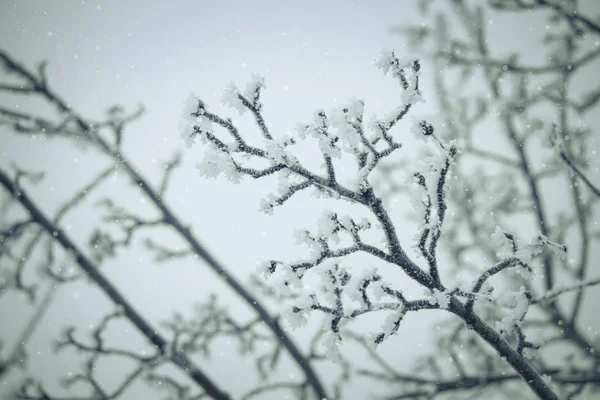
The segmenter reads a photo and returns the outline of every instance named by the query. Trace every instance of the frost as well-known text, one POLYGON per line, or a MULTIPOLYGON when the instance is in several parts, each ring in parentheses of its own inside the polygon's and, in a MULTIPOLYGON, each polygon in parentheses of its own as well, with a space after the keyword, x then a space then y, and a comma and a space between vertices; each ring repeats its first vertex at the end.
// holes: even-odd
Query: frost
POLYGON ((380 69, 381 69, 384 75, 388 73, 395 60, 394 52, 389 49, 382 49, 380 56, 375 62, 375 65, 380 69))
POLYGON ((339 349, 339 345, 341 344, 342 339, 339 333, 328 332, 324 335, 321 343, 324 348, 325 355, 328 359, 335 363, 341 363, 341 357, 339 349))
POLYGON ((184 143, 187 148, 191 148, 195 142, 195 136, 194 125, 198 119, 194 114, 198 111, 200 100, 197 96, 192 93, 187 98, 184 103, 184 107, 182 113, 182 117, 179 123, 180 135, 184 143))
POLYGON ((422 120, 413 119, 411 122, 411 132, 417 140, 423 140, 432 136, 434 132, 433 126, 426 121, 422 120))
POLYGON ((294 271, 290 265, 285 263, 281 263, 278 269, 282 274, 286 282, 293 287, 297 289, 302 289, 302 283, 298 274, 294 271))
POLYGON ((208 178, 216 178, 222 173, 231 181, 236 184, 241 182, 241 175, 238 171, 236 166, 230 155, 226 152, 215 148, 206 152, 203 159, 196 166, 201 176, 208 178))
POLYGON ((317 260, 321 255, 323 251, 323 244, 316 238, 311 235, 308 231, 304 230, 294 230, 293 235, 296 244, 301 245, 305 245, 309 248, 310 252, 309 256, 307 258, 307 262, 313 262, 317 260))
POLYGON ((387 293, 384 291, 383 284, 380 282, 375 282, 375 283, 371 285, 371 291, 374 299, 377 301, 381 300, 387 293))
MULTIPOLYGON (((361 290, 366 281, 370 281, 369 288, 371 292, 378 291, 383 292, 380 285, 378 285, 377 272, 376 268, 366 268, 358 273, 358 274, 352 277, 346 287, 345 292, 350 299, 361 304, 361 306, 367 306, 363 298, 361 290)), ((380 300, 381 296, 375 295, 376 300, 380 300)))
POLYGON ((501 332, 510 332, 514 326, 520 326, 521 322, 528 310, 531 296, 522 285, 518 292, 502 292, 496 299, 496 304, 505 308, 505 313, 501 320, 496 322, 496 328, 501 332))
POLYGON ((197 126, 201 132, 203 132, 214 133, 213 124, 210 120, 206 118, 200 117, 198 121, 197 126))
POLYGON ((331 125, 333 128, 337 130, 338 136, 347 151, 354 152, 361 146, 361 138, 357 129, 362 129, 362 122, 364 110, 364 101, 357 99, 351 99, 348 104, 348 105, 340 109, 337 109, 332 112, 331 125))
POLYGON ((328 237, 332 235, 338 228, 338 227, 335 221, 336 214, 330 211, 325 211, 321 216, 318 221, 318 225, 317 230, 319 235, 328 237))
POLYGON ((258 100, 257 95, 261 89, 266 88, 264 77, 257 74, 251 74, 251 80, 249 81, 243 94, 245 98, 254 103, 258 100))
POLYGON ((415 87, 415 83, 409 78, 409 87, 401 93, 401 98, 402 104, 406 105, 415 104, 419 102, 424 102, 424 100, 417 88, 415 87))
POLYGON ((392 313, 387 316, 382 327, 382 330, 386 338, 392 335, 397 334, 399 327, 400 323, 404 317, 404 311, 401 309, 392 313))
POLYGON ((533 258, 541 254, 544 249, 548 248, 556 253, 560 258, 565 259, 567 255, 567 250, 566 246, 550 241, 546 236, 539 234, 532 239, 530 243, 526 243, 504 232, 500 227, 497 227, 491 237, 493 244, 499 249, 497 253, 499 257, 505 258, 512 255, 525 264, 530 263, 533 258))
POLYGON ((368 334, 366 338, 367 344, 372 350, 376 350, 378 344, 380 344, 391 336, 397 334, 399 330, 400 325, 405 315, 404 310, 400 308, 391 313, 386 317, 382 326, 382 331, 377 333, 372 333, 368 334))
POLYGON ((439 307, 443 309, 447 309, 449 306, 450 297, 448 293, 440 291, 440 290, 434 288, 432 292, 431 296, 429 296, 429 303, 433 305, 435 304, 439 305, 439 307))
POLYGON ((285 321, 289 324, 292 329, 296 329, 305 326, 307 322, 306 313, 302 310, 296 307, 291 307, 293 308, 283 313, 283 317, 285 321))
POLYGON ((504 231, 498 226, 497 226, 495 230, 490 237, 494 246, 498 249, 496 254, 501 258, 508 257, 513 254, 513 250, 512 243, 507 237, 504 231))
POLYGON ((200 100, 198 96, 192 93, 186 98, 184 104, 184 108, 182 112, 182 116, 183 120, 189 123, 193 123, 196 119, 195 115, 198 111, 200 100))
POLYGON ((263 262, 259 262, 256 268, 256 273, 264 279, 266 280, 270 278, 274 272, 272 264, 270 261, 261 261, 263 262))
POLYGON ((394 77, 398 78, 401 83, 403 90, 401 94, 402 108, 423 101, 422 97, 418 89, 417 80, 420 74, 420 66, 417 60, 406 58, 399 59, 391 50, 384 49, 375 64, 386 75, 391 71, 394 77))
POLYGON ((316 304, 315 300, 314 295, 310 294, 311 295, 303 295, 299 297, 295 300, 294 305, 283 314, 284 319, 285 319, 292 329, 296 329, 305 326, 307 322, 307 317, 308 313, 312 310, 312 306, 316 304))
POLYGON ((291 295, 296 296, 303 287, 302 280, 301 282, 302 275, 294 271, 290 264, 278 262, 274 272, 271 276, 270 282, 273 289, 280 295, 284 296, 291 295))
POLYGON ((242 101, 239 97, 240 93, 237 87, 233 81, 226 87, 222 99, 222 103, 227 106, 237 109, 240 115, 244 113, 246 109, 242 101))
POLYGON ((289 165, 296 163, 295 157, 288 153, 286 148, 295 142, 289 138, 285 137, 283 139, 279 140, 266 139, 264 142, 264 146, 267 158, 271 161, 272 165, 283 164, 289 165))
POLYGON ((274 194, 270 193, 271 194, 268 194, 266 198, 262 199, 261 200, 259 208, 260 211, 268 215, 273 215, 274 208, 276 204, 277 200, 277 198, 274 194))
POLYGON ((285 163, 286 157, 285 149, 280 144, 273 140, 265 140, 265 148, 267 157, 273 162, 273 165, 285 163))
POLYGON ((375 65, 386 75, 391 69, 394 73, 396 70, 408 68, 411 66, 411 60, 407 58, 399 59, 396 57, 394 51, 389 49, 382 49, 379 58, 375 61, 375 65))
POLYGON ((305 139, 311 137, 316 139, 320 150, 324 155, 334 158, 341 158, 341 150, 335 145, 339 140, 338 136, 328 131, 329 123, 326 114, 324 110, 316 110, 313 115, 313 120, 310 124, 302 123, 297 125, 296 128, 298 135, 301 139, 305 139))

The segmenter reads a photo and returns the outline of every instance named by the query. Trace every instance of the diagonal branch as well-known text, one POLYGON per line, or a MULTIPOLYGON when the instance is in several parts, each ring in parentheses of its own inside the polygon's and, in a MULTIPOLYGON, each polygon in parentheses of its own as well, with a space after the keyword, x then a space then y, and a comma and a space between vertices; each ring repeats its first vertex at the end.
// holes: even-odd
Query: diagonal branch
MULTIPOLYGON (((114 303, 123 309, 123 313, 134 326, 153 344, 158 348, 161 353, 165 354, 167 349, 167 342, 158 332, 123 296, 114 286, 82 252, 69 237, 45 216, 37 206, 22 189, 18 189, 6 174, 0 169, 0 182, 8 192, 14 196, 29 213, 32 219, 44 229, 48 235, 52 236, 66 251, 72 252, 77 263, 86 274, 114 303)), ((170 356, 170 360, 215 399, 229 400, 229 396, 223 391, 198 367, 184 354, 176 352, 170 356)))

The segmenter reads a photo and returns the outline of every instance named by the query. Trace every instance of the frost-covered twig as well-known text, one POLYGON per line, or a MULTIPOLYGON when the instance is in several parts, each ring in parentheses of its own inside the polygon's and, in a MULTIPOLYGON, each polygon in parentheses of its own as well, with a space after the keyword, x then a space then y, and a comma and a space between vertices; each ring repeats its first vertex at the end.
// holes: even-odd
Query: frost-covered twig
MULTIPOLYGON (((399 149, 388 131, 420 100, 419 79, 420 65, 418 61, 401 60, 389 51, 385 51, 377 64, 386 74, 390 69, 402 88, 402 104, 386 119, 373 123, 374 133, 369 136, 363 126, 364 102, 353 100, 348 106, 329 114, 322 110, 316 111, 312 124, 300 125, 300 140, 309 135, 314 137, 324 158, 324 176, 305 167, 292 152, 297 139, 288 137, 280 139, 264 135, 263 147, 250 146, 231 121, 209 112, 205 103, 194 97, 190 98, 184 112, 182 138, 190 148, 198 138, 206 145, 207 151, 198 166, 200 173, 213 179, 223 173, 236 184, 245 176, 256 178, 278 174, 282 183, 280 196, 270 195, 260 208, 271 214, 274 206, 283 204, 297 192, 312 186, 328 197, 345 200, 365 206, 383 232, 386 249, 364 245, 359 233, 371 226, 369 222, 358 224, 350 218, 342 219, 335 213, 325 213, 317 233, 301 232, 297 237, 313 251, 309 260, 290 264, 278 261, 267 262, 262 269, 263 274, 279 278, 281 293, 298 291, 287 314, 292 326, 301 326, 307 321, 305 315, 316 310, 325 314, 324 328, 327 332, 323 341, 329 357, 341 361, 337 346, 343 339, 340 327, 347 321, 367 313, 387 311, 389 315, 380 333, 375 333, 370 340, 374 346, 396 333, 406 312, 435 308, 447 309, 461 318, 511 364, 518 371, 537 394, 549 399, 558 399, 556 394, 522 355, 521 346, 511 347, 498 332, 488 325, 468 306, 461 302, 460 297, 474 298, 477 293, 470 294, 463 290, 447 291, 441 280, 436 252, 446 212, 446 189, 450 167, 457 152, 455 143, 448 143, 434 135, 433 127, 426 122, 420 122, 415 130, 418 136, 432 139, 438 154, 422 162, 419 171, 413 174, 419 189, 425 191, 412 202, 424 215, 424 229, 419 232, 418 247, 430 266, 428 273, 421 269, 406 253, 400 243, 393 222, 369 181, 369 176, 381 159, 399 149), (399 267, 411 278, 431 292, 430 299, 407 301, 400 291, 384 283, 375 271, 355 276, 336 261, 358 251, 365 251, 384 261, 399 267), (340 158, 343 152, 355 157, 357 176, 349 185, 340 183, 336 178, 334 158, 340 158), (322 286, 318 292, 303 292, 305 277, 313 272, 320 276, 322 286), (352 245, 333 248, 331 242, 340 243, 340 233, 347 235, 352 245), (232 140, 221 139, 213 125, 223 128, 232 140), (375 148, 382 138, 388 145, 382 150, 375 148), (349 307, 347 298, 359 303, 360 307, 349 307), (262 162, 263 167, 248 166, 248 160, 255 160, 255 165, 262 162), (378 301, 385 296, 387 301, 378 301)), ((250 106, 235 86, 230 85, 223 100, 243 113, 250 106)), ((541 234, 537 242, 517 248, 517 259, 538 255, 549 241, 541 234)), ((257 87, 264 87, 264 82, 255 78, 248 86, 247 92, 255 92, 257 87)), ((523 311, 519 306, 518 320, 512 323, 517 328, 527 309, 528 302, 523 311)), ((475 288, 478 293, 487 277, 475 288)))
MULTIPOLYGON (((422 9, 428 24, 401 28, 401 33, 409 36, 415 46, 434 55, 435 71, 445 71, 434 74, 445 130, 439 130, 440 136, 460 139, 461 153, 455 169, 459 184, 450 191, 449 202, 460 211, 460 215, 451 221, 446 234, 448 250, 453 254, 454 272, 481 271, 475 259, 499 260, 500 265, 514 254, 520 244, 515 235, 507 235, 507 251, 500 255, 497 246, 486 237, 497 225, 516 224, 514 232, 526 227, 518 225, 533 216, 534 230, 538 230, 558 256, 546 251, 538 260, 526 260, 533 273, 544 280, 544 292, 551 294, 547 301, 537 301, 545 297, 530 280, 525 270, 518 268, 515 274, 506 272, 484 287, 480 294, 469 299, 488 320, 503 319, 498 300, 505 301, 514 294, 514 287, 526 286, 524 290, 533 294, 532 304, 548 317, 533 324, 528 316, 504 335, 524 354, 546 354, 544 339, 539 350, 530 351, 526 337, 540 338, 539 332, 556 332, 552 339, 568 346, 575 358, 583 355, 575 365, 586 368, 598 361, 598 349, 590 332, 585 331, 580 317, 584 302, 585 288, 573 289, 574 296, 553 296, 554 290, 563 293, 556 285, 556 280, 574 280, 576 285, 587 281, 586 275, 593 264, 595 240, 590 228, 598 203, 596 192, 589 184, 590 148, 594 127, 586 127, 581 123, 585 113, 597 108, 600 98, 598 85, 587 85, 584 93, 574 90, 573 83, 587 81, 583 71, 599 62, 600 51, 587 43, 598 36, 597 24, 581 4, 577 2, 510 0, 488 2, 490 6, 511 12, 528 10, 521 15, 540 16, 546 8, 548 20, 542 46, 549 51, 539 63, 523 63, 518 49, 504 58, 493 48, 494 22, 511 14, 503 16, 483 4, 461 1, 441 1, 422 9), (561 163, 569 164, 559 152, 540 156, 535 135, 543 131, 544 120, 556 120, 556 132, 560 132, 562 151, 579 171, 565 177, 561 163), (568 206, 554 207, 557 192, 569 197, 568 206), (565 248, 555 243, 573 243, 574 252, 565 257, 565 248), (481 121, 498 122, 496 129, 478 126, 481 121), (505 139, 512 147, 495 146, 505 139), (495 282, 503 286, 500 293, 495 282)), ((585 396, 586 390, 597 386, 590 368, 588 385, 582 377, 576 387, 553 379, 552 383, 562 395, 585 396)), ((486 355, 479 366, 499 373, 501 366, 493 363, 493 355, 486 355)), ((530 360, 539 372, 549 376, 548 367, 538 356, 530 360)), ((447 348, 463 352, 465 342, 448 342, 447 348)), ((443 361, 441 354, 432 354, 431 359, 443 361)), ((508 308, 516 307, 519 302, 505 302, 508 308)), ((466 359, 473 363, 475 355, 466 359)), ((438 340, 446 338, 444 331, 438 340)), ((385 178, 394 179, 389 173, 385 178)))
POLYGON ((589 279, 584 281, 576 282, 570 285, 561 287, 556 287, 552 290, 547 292, 543 295, 532 300, 532 304, 542 304, 553 300, 561 295, 573 292, 579 292, 589 287, 595 286, 600 284, 600 277, 595 279, 589 279))

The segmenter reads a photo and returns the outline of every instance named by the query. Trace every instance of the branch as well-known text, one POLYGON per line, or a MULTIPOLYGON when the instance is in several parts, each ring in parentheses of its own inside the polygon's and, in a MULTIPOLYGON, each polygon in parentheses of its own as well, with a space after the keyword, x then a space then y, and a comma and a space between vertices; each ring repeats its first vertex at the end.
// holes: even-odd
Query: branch
MULTIPOLYGON (((123 309, 123 313, 134 326, 153 344, 163 353, 166 351, 167 342, 138 312, 135 308, 128 303, 122 295, 102 274, 99 270, 79 249, 66 234, 50 221, 44 215, 23 190, 18 190, 4 171, 0 170, 0 182, 10 194, 16 197, 21 204, 29 213, 32 218, 67 251, 72 253, 78 264, 91 280, 95 282, 98 286, 115 304, 123 309)), ((182 353, 174 353, 169 359, 214 398, 226 400, 230 397, 213 383, 211 379, 182 353)))
MULTIPOLYGON (((327 394, 317 375, 298 347, 270 314, 262 303, 256 298, 209 252, 167 205, 160 195, 119 150, 115 148, 94 133, 93 125, 86 121, 71 108, 57 94, 50 90, 44 82, 37 92, 50 103, 56 105, 59 111, 67 115, 76 125, 79 131, 79 136, 87 138, 105 154, 118 163, 131 179, 134 184, 151 200, 161 213, 164 219, 189 245, 192 251, 201 259, 219 276, 223 277, 224 282, 252 308, 266 324, 273 333, 274 337, 285 347, 304 374, 317 397, 322 398, 327 398, 327 394)), ((0 50, 0 61, 4 63, 9 70, 15 73, 37 87, 42 80, 37 78, 30 72, 15 61, 4 52, 0 50)), ((238 134, 230 121, 220 120, 214 115, 215 121, 228 129, 234 137, 238 134)), ((252 148, 246 145, 241 147, 245 151, 252 152, 252 148)), ((210 114, 206 113, 207 118, 211 118, 210 114)))

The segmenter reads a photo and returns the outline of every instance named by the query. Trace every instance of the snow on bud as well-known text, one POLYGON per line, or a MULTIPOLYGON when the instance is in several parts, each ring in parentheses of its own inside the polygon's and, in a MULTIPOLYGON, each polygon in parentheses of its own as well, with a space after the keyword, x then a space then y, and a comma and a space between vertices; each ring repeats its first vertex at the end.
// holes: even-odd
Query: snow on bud
MULTIPOLYGON (((203 133, 207 132, 210 133, 214 133, 213 125, 211 121, 209 119, 201 117, 198 121, 197 126, 200 130, 203 133)), ((200 136, 205 140, 205 139, 204 135, 200 136)))
POLYGON ((375 60, 376 67, 383 71, 383 74, 386 75, 389 71, 391 67, 395 62, 396 59, 393 51, 389 49, 382 49, 379 58, 375 60))
POLYGON ((385 319, 382 328, 382 332, 385 336, 387 338, 392 335, 397 334, 400 324, 405 315, 403 309, 399 307, 399 309, 389 314, 385 319))
POLYGON ((307 244, 313 240, 311 239, 308 231, 304 229, 297 229, 293 231, 292 235, 295 240, 295 244, 299 245, 303 244, 307 244))
POLYGON ((311 129, 310 125, 309 125, 305 123, 297 123, 295 127, 295 130, 298 135, 299 139, 306 139, 307 136, 311 134, 310 129, 311 129))
POLYGON ((187 148, 191 148, 195 142, 196 133, 194 129, 194 124, 198 119, 195 115, 198 111, 200 100, 197 96, 192 93, 188 97, 185 101, 181 119, 179 122, 180 136, 184 143, 187 148))
POLYGON ((211 146, 205 154, 203 159, 196 166, 201 176, 208 178, 216 178, 223 172, 227 178, 236 184, 241 182, 241 177, 234 162, 228 153, 213 146, 211 146))
POLYGON ((274 263, 271 261, 263 261, 257 263, 256 272, 259 276, 266 280, 268 280, 276 270, 274 263))
POLYGON ((279 269, 282 273, 282 275, 286 282, 287 282, 296 289, 302 289, 301 276, 296 272, 293 269, 289 264, 285 263, 281 263, 279 269))
MULTIPOLYGON (((302 272, 295 272, 292 267, 292 266, 286 263, 277 262, 277 266, 271 274, 270 285, 278 295, 297 295, 298 293, 303 287, 301 280, 302 276, 302 272)), ((272 267, 269 271, 273 271, 272 267)))
POLYGON ((364 284, 368 281, 370 281, 369 287, 372 288, 375 283, 376 269, 374 268, 367 268, 358 273, 356 276, 352 276, 344 291, 344 292, 350 299, 359 303, 364 306, 365 304, 362 294, 361 290, 364 284))
POLYGON ((568 255, 567 250, 567 246, 562 244, 555 243, 548 240, 546 244, 547 247, 556 254, 562 261, 566 260, 568 255))
POLYGON ((498 225, 495 230, 490 237, 492 240, 492 244, 498 249, 496 253, 498 257, 503 258, 511 256, 513 253, 513 245, 511 241, 506 237, 505 233, 498 225))
POLYGON ((420 64, 416 60, 412 60, 408 58, 403 58, 401 59, 397 58, 393 50, 383 48, 381 51, 379 58, 375 60, 376 67, 383 71, 384 75, 388 73, 390 69, 397 74, 399 70, 411 68, 414 73, 419 72, 420 68, 420 64))
POLYGON ((285 137, 279 140, 267 139, 264 140, 264 146, 266 154, 266 157, 270 160, 273 165, 282 164, 292 164, 297 162, 296 158, 292 155, 288 153, 286 148, 291 145, 295 143, 292 138, 285 137))
POLYGON ((364 101, 360 99, 356 98, 352 98, 347 106, 342 110, 344 114, 346 114, 347 118, 349 122, 353 122, 357 120, 362 120, 364 112, 364 101))
POLYGON ((397 334, 401 322, 404 317, 404 311, 401 307, 399 309, 389 314, 386 318, 382 327, 382 332, 376 333, 370 333, 366 335, 367 344, 371 349, 375 351, 378 345, 391 336, 397 334))
POLYGON ((559 255, 559 257, 565 258, 566 256, 567 249, 565 245, 561 245, 551 241, 545 236, 540 233, 540 234, 529 243, 531 244, 525 244, 519 243, 517 252, 515 254, 516 257, 520 259, 525 263, 529 262, 533 257, 540 255, 545 248, 548 247, 559 255))
POLYGON ((412 120, 411 127, 411 132, 417 140, 421 140, 428 136, 432 136, 434 132, 433 126, 427 122, 423 120, 412 120))
POLYGON ((335 233, 338 228, 336 221, 337 215, 333 212, 329 211, 325 211, 321 216, 318 221, 318 225, 317 230, 319 236, 328 237, 335 233))
POLYGON ((440 308, 445 309, 449 308, 450 296, 444 290, 444 292, 434 288, 431 294, 428 298, 429 303, 433 305, 437 304, 440 308))
POLYGON ((256 95, 259 93, 260 89, 266 88, 265 83, 264 77, 257 74, 252 74, 251 79, 246 86, 244 93, 244 97, 250 101, 254 103, 257 99, 256 95))
POLYGON ((356 126, 360 126, 362 120, 364 108, 363 100, 353 99, 347 107, 335 110, 332 113, 331 123, 333 128, 337 129, 339 138, 341 139, 346 149, 353 151, 357 150, 362 143, 358 132, 356 126))
POLYGON ((346 215, 339 217, 339 219, 338 219, 341 225, 342 226, 347 230, 352 230, 353 224, 353 220, 347 215, 346 215))
POLYGON ((194 93, 191 93, 186 99, 184 103, 184 108, 182 114, 183 120, 191 123, 195 122, 196 118, 195 114, 198 112, 199 105, 201 101, 194 93))
POLYGON ((290 173, 289 172, 287 173, 281 173, 277 174, 277 189, 280 194, 284 194, 287 193, 292 185, 290 173))
POLYGON ((425 101, 416 86, 415 77, 412 76, 407 79, 409 83, 408 88, 401 93, 401 98, 402 104, 406 105, 410 105, 425 101))
POLYGON ((243 103, 239 97, 240 93, 237 87, 233 81, 226 87, 222 99, 222 103, 227 106, 237 109, 241 116, 247 108, 243 104, 243 103))
POLYGON ((339 349, 342 339, 339 333, 333 332, 329 332, 323 335, 322 343, 326 357, 331 361, 335 363, 341 363, 341 357, 339 349))
POLYGON ((370 285, 372 294, 374 299, 377 301, 381 300, 384 296, 388 295, 385 291, 383 287, 383 282, 379 281, 377 281, 370 285))
POLYGON ((285 148, 276 141, 272 140, 266 139, 265 144, 266 155, 271 161, 274 165, 281 164, 285 163, 287 157, 286 153, 285 148))
POLYGON ((496 328, 501 332, 509 332, 516 326, 520 326, 521 322, 528 310, 531 298, 531 294, 526 290, 524 286, 521 286, 518 292, 502 292, 496 300, 496 303, 501 306, 505 307, 506 312, 500 321, 495 322, 496 328))
POLYGON ((298 307, 292 306, 291 308, 283 312, 282 315, 283 318, 286 322, 292 329, 296 329, 305 326, 307 322, 306 312, 298 307))
POLYGON ((261 199, 259 210, 264 213, 268 215, 273 215, 273 211, 276 204, 277 198, 274 194, 270 193, 269 193, 266 198, 261 199))
POLYGON ((314 294, 305 295, 307 294, 299 296, 296 300, 295 298, 294 304, 283 313, 283 317, 293 330, 294 329, 299 328, 305 326, 307 322, 307 316, 312 309, 312 308, 316 303, 314 294))

